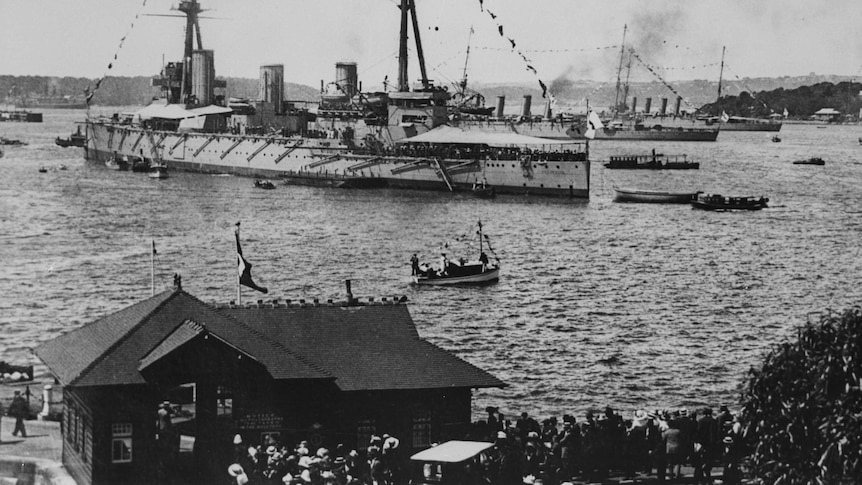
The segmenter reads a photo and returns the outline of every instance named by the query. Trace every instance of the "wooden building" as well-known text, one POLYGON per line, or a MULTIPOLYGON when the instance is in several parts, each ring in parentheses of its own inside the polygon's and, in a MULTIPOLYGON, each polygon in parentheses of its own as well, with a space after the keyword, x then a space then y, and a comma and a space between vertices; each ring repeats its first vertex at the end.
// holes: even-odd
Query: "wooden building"
POLYGON ((261 443, 269 437, 291 446, 304 439, 318 446, 363 450, 371 435, 387 433, 400 438, 405 457, 431 443, 463 436, 471 421, 471 389, 506 385, 497 378, 420 338, 405 304, 401 301, 295 304, 258 304, 251 307, 214 307, 177 288, 154 296, 40 345, 35 352, 64 386, 63 463, 79 484, 144 483, 222 483, 232 460, 233 438, 237 433, 249 444, 261 443), (173 427, 159 435, 159 406, 169 400, 173 427))

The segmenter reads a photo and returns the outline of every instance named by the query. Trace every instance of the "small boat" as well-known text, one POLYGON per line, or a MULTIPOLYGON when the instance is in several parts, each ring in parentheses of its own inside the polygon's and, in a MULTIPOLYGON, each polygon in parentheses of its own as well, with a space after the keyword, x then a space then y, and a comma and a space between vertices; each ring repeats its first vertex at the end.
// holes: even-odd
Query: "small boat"
POLYGON ((651 203, 686 204, 690 203, 694 198, 698 192, 671 192, 614 187, 616 194, 615 201, 620 202, 651 203))
POLYGON ((254 181, 254 186, 257 188, 266 189, 268 190, 275 189, 275 184, 268 180, 264 180, 258 179, 254 181))
POLYGON ((773 137, 772 135, 771 141, 777 143, 782 141, 780 137, 778 135, 774 135, 773 137))
POLYGON ((698 193, 691 201, 692 206, 699 209, 720 211, 741 210, 759 210, 767 207, 769 199, 764 197, 742 196, 723 196, 719 194, 712 194, 698 193))
MULTIPOLYGON (((499 259, 494 252, 487 237, 482 231, 482 224, 480 220, 476 233, 479 239, 479 260, 468 260, 462 257, 457 260, 449 260, 444 248, 437 263, 420 263, 415 254, 411 260, 413 275, 412 274, 413 283, 419 285, 454 285, 485 284, 499 281, 500 265, 499 259), (496 263, 490 263, 484 249, 485 245, 494 256, 496 263)), ((465 242, 469 237, 457 238, 465 242)))
POLYGON ((495 188, 488 185, 484 179, 481 183, 474 183, 471 191, 473 195, 479 198, 487 199, 491 199, 496 197, 495 188))
POLYGON ((23 141, 16 139, 11 139, 3 137, 0 137, 0 145, 9 146, 23 146, 27 145, 27 143, 23 141))
POLYGON ((40 168, 39 166, 38 172, 43 173, 47 173, 48 171, 48 169, 46 167, 42 166, 40 168))
POLYGON ((669 155, 657 154, 654 149, 651 154, 643 155, 633 155, 611 156, 604 166, 609 169, 650 169, 654 170, 663 169, 699 169, 699 163, 688 160, 687 155, 669 155))
POLYGON ((134 157, 131 162, 131 172, 150 172, 151 164, 149 160, 143 157, 134 157))
POLYGON ((164 179, 168 178, 168 167, 163 164, 156 164, 151 167, 148 174, 150 178, 159 179, 164 179))
POLYGON ((801 160, 793 161, 792 164, 799 165, 825 165, 825 161, 821 158, 817 157, 813 157, 805 160, 801 160))
POLYGON ((80 132, 80 126, 78 126, 77 131, 73 133, 67 138, 63 138, 57 137, 55 140, 55 144, 61 147, 84 147, 86 142, 86 136, 80 132))
POLYGON ((128 170, 128 161, 126 157, 115 154, 114 156, 108 159, 105 163, 106 167, 112 170, 128 170))
POLYGON ((64 171, 67 170, 67 166, 65 164, 61 164, 58 166, 58 170, 64 171))

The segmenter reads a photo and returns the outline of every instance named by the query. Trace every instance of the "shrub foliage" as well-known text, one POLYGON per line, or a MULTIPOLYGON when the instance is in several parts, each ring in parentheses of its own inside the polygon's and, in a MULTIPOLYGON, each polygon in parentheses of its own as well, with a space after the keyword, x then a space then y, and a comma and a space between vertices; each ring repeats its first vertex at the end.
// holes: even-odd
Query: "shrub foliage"
POLYGON ((746 436, 751 452, 749 457, 752 474, 766 483, 778 484, 819 483, 823 484, 848 482, 862 476, 862 358, 862 309, 857 307, 840 314, 829 314, 799 329, 796 340, 782 344, 768 354, 760 368, 751 370, 745 382, 743 393, 743 421, 747 423, 746 436))

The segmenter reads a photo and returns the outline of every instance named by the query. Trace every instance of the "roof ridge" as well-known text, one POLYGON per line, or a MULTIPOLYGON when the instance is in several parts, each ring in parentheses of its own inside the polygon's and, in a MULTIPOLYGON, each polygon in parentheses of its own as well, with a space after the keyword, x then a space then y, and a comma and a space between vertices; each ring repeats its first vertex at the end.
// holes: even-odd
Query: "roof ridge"
POLYGON ((114 312, 99 319, 102 320, 134 306, 163 295, 166 291, 171 293, 151 310, 132 327, 119 338, 101 352, 98 357, 94 359, 78 373, 75 377, 71 379, 67 385, 73 385, 83 376, 104 360, 105 356, 109 354, 122 343, 126 341, 132 333, 146 322, 169 301, 173 299, 176 294, 185 293, 182 289, 177 290, 169 289, 142 301, 114 312))
POLYGON ((246 323, 231 315, 223 312, 221 308, 216 307, 199 300, 197 300, 216 313, 241 325, 242 327, 256 336, 272 343, 275 347, 283 350, 302 363, 313 369, 333 378, 337 380, 337 376, 333 375, 331 371, 323 367, 318 363, 311 360, 304 355, 295 350, 284 345, 278 341, 270 337, 266 334, 252 327, 246 323))

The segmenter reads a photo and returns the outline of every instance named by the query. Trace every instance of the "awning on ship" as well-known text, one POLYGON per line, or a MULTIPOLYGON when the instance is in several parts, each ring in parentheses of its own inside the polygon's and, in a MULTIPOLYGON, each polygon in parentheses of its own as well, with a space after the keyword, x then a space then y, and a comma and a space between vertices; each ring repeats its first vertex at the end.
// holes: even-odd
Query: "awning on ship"
POLYGON ((512 132, 486 132, 477 130, 466 130, 462 128, 445 125, 441 125, 425 133, 408 138, 397 140, 396 143, 426 143, 449 144, 481 144, 491 146, 536 145, 556 145, 579 144, 573 140, 564 140, 550 139, 523 135, 512 132))
POLYGON ((143 120, 155 118, 177 120, 197 116, 197 114, 191 112, 182 105, 176 104, 170 104, 166 105, 162 104, 152 104, 137 112, 136 116, 143 120))
POLYGON ((230 108, 213 105, 203 107, 195 108, 187 111, 193 112, 195 116, 206 115, 230 114, 234 111, 230 108))
POLYGON ((152 104, 135 113, 142 120, 155 118, 164 119, 179 120, 209 115, 229 114, 234 111, 229 108, 212 105, 198 108, 186 109, 182 104, 152 104))

